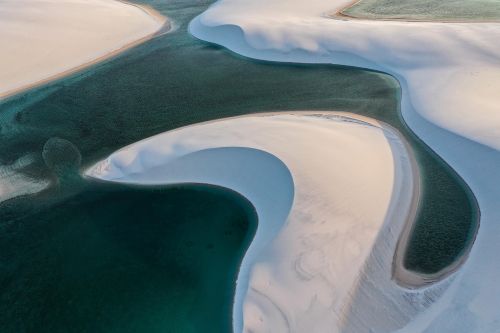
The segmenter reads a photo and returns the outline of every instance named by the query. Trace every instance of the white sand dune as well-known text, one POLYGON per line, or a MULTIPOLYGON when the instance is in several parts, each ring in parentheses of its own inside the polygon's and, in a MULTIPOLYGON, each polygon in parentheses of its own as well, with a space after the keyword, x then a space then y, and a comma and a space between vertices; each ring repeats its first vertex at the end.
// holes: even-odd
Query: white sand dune
POLYGON ((219 44, 248 57, 269 60, 308 63, 330 63, 366 67, 390 73, 399 80, 402 90, 402 109, 405 120, 414 131, 464 178, 476 196, 481 212, 481 227, 468 260, 459 272, 438 285, 418 291, 409 298, 406 291, 388 281, 373 278, 379 271, 371 272, 360 285, 358 292, 359 297, 346 322, 345 332, 391 332, 399 329, 403 332, 481 332, 500 332, 500 287, 497 281, 500 274, 500 263, 494 254, 500 251, 498 238, 500 234, 500 200, 500 97, 500 23, 454 23, 348 20, 329 16, 352 2, 348 0, 323 1, 319 0, 220 0, 191 22, 190 31, 196 37, 219 44), (441 298, 444 283, 451 286, 441 298))
POLYGON ((0 0, 0 98, 8 96, 32 86, 74 71, 84 66, 106 58, 149 38, 164 26, 167 20, 150 9, 115 0, 0 0))
POLYGON ((119 150, 87 171, 88 176, 116 182, 148 184, 170 184, 190 182, 214 184, 235 190, 250 200, 256 208, 259 220, 256 235, 243 260, 238 277, 233 317, 235 331, 262 332, 306 332, 313 326, 313 332, 335 332, 340 330, 352 304, 353 290, 357 290, 359 280, 370 265, 383 266, 384 278, 390 280, 392 260, 372 262, 373 249, 388 252, 391 259, 399 236, 416 198, 412 189, 418 185, 418 174, 404 143, 394 130, 375 121, 344 113, 279 113, 231 118, 190 126, 158 135, 119 150))

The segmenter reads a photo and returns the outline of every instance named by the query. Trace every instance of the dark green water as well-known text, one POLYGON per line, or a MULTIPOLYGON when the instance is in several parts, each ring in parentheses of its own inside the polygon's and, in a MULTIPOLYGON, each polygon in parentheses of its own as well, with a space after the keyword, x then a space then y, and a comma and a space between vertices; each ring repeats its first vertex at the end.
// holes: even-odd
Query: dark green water
POLYGON ((436 272, 450 264, 464 251, 475 229, 477 213, 465 185, 407 129, 401 120, 399 110, 399 86, 394 79, 384 74, 351 68, 321 65, 298 65, 251 61, 232 54, 221 48, 195 40, 186 31, 188 22, 209 5, 209 1, 168 0, 147 2, 173 19, 179 28, 174 32, 160 37, 80 74, 18 96, 0 104, 0 165, 6 165, 27 154, 34 154, 34 162, 17 170, 35 179, 54 178, 52 169, 62 177, 58 189, 40 195, 17 199, 0 204, 0 321, 2 332, 40 332, 39 327, 49 327, 48 331, 95 332, 125 331, 142 332, 188 332, 227 331, 235 272, 252 228, 251 218, 243 226, 240 200, 225 200, 224 217, 219 219, 219 209, 212 210, 202 203, 220 200, 219 193, 194 189, 155 191, 146 188, 130 189, 122 187, 90 185, 71 172, 79 162, 88 165, 123 146, 160 132, 201 121, 249 113, 282 110, 335 110, 348 111, 379 119, 397 128, 406 136, 416 153, 422 171, 424 193, 419 218, 407 255, 406 266, 417 271, 436 272), (223 226, 226 220, 241 226, 240 232, 227 241, 226 252, 213 254, 205 245, 206 230, 199 226, 221 223, 210 233, 213 245, 225 241, 223 226), (199 240, 195 250, 178 245, 176 254, 184 275, 199 278, 195 283, 165 263, 175 261, 170 250, 161 250, 165 244, 177 244, 188 235, 199 240), (182 211, 193 209, 191 199, 208 209, 197 218, 175 219, 182 211), (59 147, 59 140, 46 141, 55 136, 69 140, 77 148, 59 147), (137 229, 145 229, 152 241, 143 241, 137 229), (122 229, 132 241, 116 240, 122 229), (127 258, 127 264, 135 269, 125 270, 121 265, 122 256, 127 258), (88 239, 92 245, 78 246, 77 239, 88 239), (160 208, 174 201, 177 211, 160 208), (143 222, 139 216, 149 216, 148 222, 143 222), (65 287, 58 288, 56 281, 62 281, 65 287), (148 214, 154 200, 154 213, 148 214), (178 231, 171 224, 182 224, 178 231), (140 212, 128 221, 129 214, 140 212), (45 162, 41 153, 45 145, 45 162))
POLYGON ((500 21, 500 0, 398 0, 363 0, 342 12, 350 16, 361 18, 378 19, 404 19, 430 21, 434 20, 457 21, 500 21))
POLYGON ((230 331, 231 324, 230 315, 234 281, 240 260, 252 238, 256 227, 256 215, 251 204, 236 193, 219 188, 197 185, 187 185, 170 188, 132 187, 91 183, 81 189, 78 195, 67 197, 62 203, 50 204, 50 197, 62 194, 56 190, 36 196, 37 204, 27 210, 25 199, 12 200, 9 208, 0 212, 3 222, 0 228, 0 332, 219 332, 230 331), (8 213, 15 214, 19 218, 9 218, 8 213))

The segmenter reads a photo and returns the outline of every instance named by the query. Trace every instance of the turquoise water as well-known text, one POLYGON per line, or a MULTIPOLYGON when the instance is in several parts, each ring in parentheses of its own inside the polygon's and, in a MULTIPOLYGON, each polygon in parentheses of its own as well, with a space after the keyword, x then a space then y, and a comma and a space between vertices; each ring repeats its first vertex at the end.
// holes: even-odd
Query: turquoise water
POLYGON ((32 154, 33 162, 15 170, 35 179, 50 179, 55 185, 43 194, 14 199, 0 205, 0 331, 13 332, 58 332, 108 332, 112 331, 151 332, 222 332, 230 330, 229 317, 235 273, 254 226, 248 206, 239 199, 229 199, 220 191, 199 191, 197 186, 180 190, 131 189, 115 185, 98 185, 79 178, 78 165, 87 166, 125 145, 160 132, 201 121, 250 113, 283 110, 332 110, 349 111, 382 120, 399 129, 413 147, 421 168, 424 192, 419 217, 405 261, 406 266, 417 271, 436 272, 452 263, 467 247, 476 227, 477 215, 473 199, 462 181, 409 131, 400 118, 398 83, 391 77, 381 73, 339 66, 281 64, 249 60, 193 38, 186 32, 188 21, 208 7, 209 1, 167 0, 146 2, 173 19, 178 29, 131 50, 112 60, 71 77, 14 97, 0 105, 0 165, 8 165, 20 157, 32 154), (239 226, 233 238, 226 238, 223 226, 232 223, 239 226), (183 246, 181 241, 189 237, 197 239, 195 249, 183 246), (209 244, 224 244, 224 251, 211 254, 209 244), (198 217, 181 214, 195 209, 198 217), (214 226, 207 244, 207 226, 214 226), (162 250, 169 244, 177 244, 175 250, 162 250), (196 210, 198 204, 206 210, 196 210))
POLYGON ((350 16, 361 18, 378 19, 393 19, 426 20, 474 21, 500 21, 500 0, 396 0, 362 0, 342 12, 350 16))

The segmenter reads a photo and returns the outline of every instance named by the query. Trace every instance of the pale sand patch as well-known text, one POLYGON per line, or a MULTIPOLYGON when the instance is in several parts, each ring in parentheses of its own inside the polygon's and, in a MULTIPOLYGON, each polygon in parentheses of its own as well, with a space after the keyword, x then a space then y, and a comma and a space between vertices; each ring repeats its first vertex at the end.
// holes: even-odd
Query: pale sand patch
POLYGON ((28 154, 15 161, 11 164, 5 165, 0 165, 0 203, 15 197, 39 192, 45 189, 50 185, 50 181, 46 179, 39 180, 29 177, 18 171, 28 166, 36 160, 35 156, 28 154))
POLYGON ((149 6, 133 4, 125 1, 103 0, 66 0, 62 1, 48 0, 37 1, 33 0, 3 0, 0 4, 0 41, 2 45, 0 52, 0 98, 4 98, 74 73, 99 62, 103 61, 169 30, 171 25, 166 18, 149 6))

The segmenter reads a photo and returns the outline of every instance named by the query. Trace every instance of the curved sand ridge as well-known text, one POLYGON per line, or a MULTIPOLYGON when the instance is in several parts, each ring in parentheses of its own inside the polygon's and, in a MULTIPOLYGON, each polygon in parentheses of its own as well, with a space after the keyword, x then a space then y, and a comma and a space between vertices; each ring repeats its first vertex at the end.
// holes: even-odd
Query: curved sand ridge
POLYGON ((256 209, 259 221, 257 232, 243 259, 238 276, 233 312, 234 331, 303 331, 314 326, 316 332, 337 331, 342 329, 361 276, 373 266, 378 267, 383 279, 390 282, 392 259, 372 261, 382 251, 392 257, 406 217, 411 215, 412 201, 417 199, 412 190, 418 183, 418 174, 404 143, 395 130, 375 121, 344 113, 317 112, 313 113, 279 113, 244 116, 193 125, 158 135, 119 150, 87 171, 87 175, 109 181, 145 184, 206 183, 226 187, 238 192, 250 200, 256 209))
POLYGON ((125 1, 101 0, 2 0, 0 4, 0 63, 0 98, 4 98, 30 88, 75 72, 83 68, 104 60, 170 29, 168 20, 150 7, 132 4, 125 1))
POLYGON ((412 130, 457 171, 470 187, 476 197, 481 213, 481 226, 467 261, 460 271, 442 282, 408 295, 408 291, 394 284, 386 285, 374 278, 377 272, 371 272, 360 285, 354 307, 347 322, 351 328, 348 332, 466 332, 491 332, 500 330, 500 316, 497 311, 500 295, 497 279, 500 272, 500 262, 491 254, 499 251, 498 237, 500 233, 498 201, 500 194, 500 114, 499 110, 500 100, 500 23, 457 23, 350 20, 330 17, 328 13, 337 12, 350 4, 351 0, 335 0, 326 2, 319 0, 298 1, 275 0, 271 3, 264 0, 220 0, 190 23, 190 32, 198 38, 222 45, 240 54, 259 59, 290 62, 339 64, 369 68, 389 73, 399 80, 402 90, 402 110, 405 120, 412 130))

